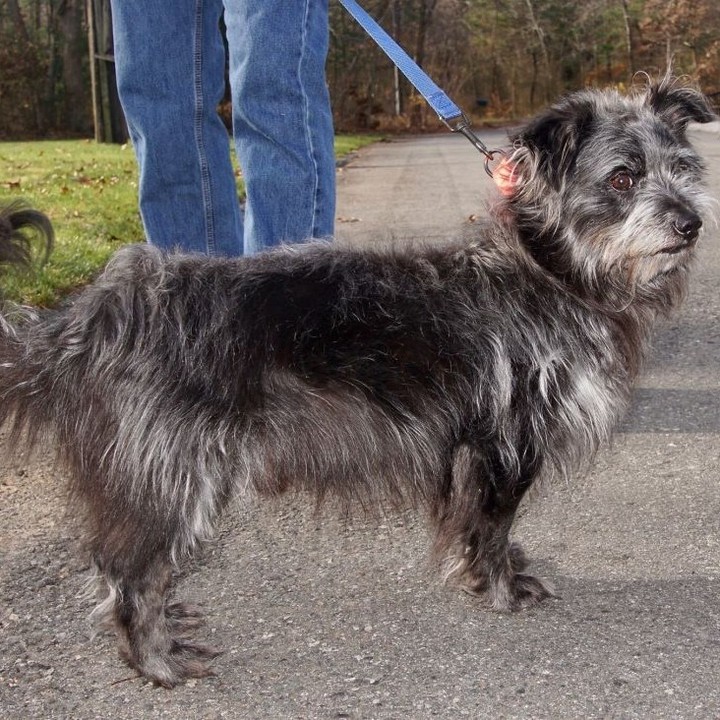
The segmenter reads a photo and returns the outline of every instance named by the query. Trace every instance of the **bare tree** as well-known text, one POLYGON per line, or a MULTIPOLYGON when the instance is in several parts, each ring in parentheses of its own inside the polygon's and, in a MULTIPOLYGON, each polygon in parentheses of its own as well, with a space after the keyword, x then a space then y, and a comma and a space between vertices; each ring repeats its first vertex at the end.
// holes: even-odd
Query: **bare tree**
POLYGON ((23 43, 29 43, 30 39, 25 21, 19 5, 19 0, 6 0, 9 16, 13 27, 19 41, 23 43))
POLYGON ((87 48, 84 24, 84 2, 80 0, 60 0, 56 9, 57 29, 62 39, 62 43, 58 53, 61 61, 61 70, 59 80, 62 84, 63 91, 60 109, 61 117, 60 123, 70 132, 75 133, 89 130, 90 108, 89 102, 90 90, 86 68, 87 48))

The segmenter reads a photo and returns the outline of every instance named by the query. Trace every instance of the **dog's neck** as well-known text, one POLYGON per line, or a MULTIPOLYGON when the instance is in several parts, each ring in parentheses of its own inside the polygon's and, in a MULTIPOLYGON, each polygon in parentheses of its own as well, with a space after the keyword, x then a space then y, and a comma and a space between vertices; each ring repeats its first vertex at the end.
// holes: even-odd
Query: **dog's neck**
POLYGON ((493 218, 504 230, 503 234, 509 243, 517 244, 531 264, 542 271, 548 280, 562 286, 567 293, 597 311, 608 315, 625 317, 630 314, 637 318, 637 322, 646 325, 653 322, 656 315, 668 315, 680 304, 684 297, 687 283, 687 268, 681 267, 671 273, 661 274, 654 278, 644 279, 636 277, 630 261, 624 266, 614 265, 604 268, 593 265, 591 271, 570 255, 574 240, 566 236, 568 230, 554 227, 543 218, 520 212, 509 204, 496 210, 493 218))

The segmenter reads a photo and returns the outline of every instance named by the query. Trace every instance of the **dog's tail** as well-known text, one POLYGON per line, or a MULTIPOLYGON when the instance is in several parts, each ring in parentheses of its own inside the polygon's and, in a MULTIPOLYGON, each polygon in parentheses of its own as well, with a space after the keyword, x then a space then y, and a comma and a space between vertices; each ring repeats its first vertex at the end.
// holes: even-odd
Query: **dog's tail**
MULTIPOLYGON (((13 414, 17 421, 25 409, 18 396, 19 389, 26 387, 29 374, 37 372, 26 367, 27 353, 20 338, 31 324, 34 313, 26 309, 11 308, 4 302, 1 282, 0 285, 0 425, 13 414), (17 317, 17 322, 10 321, 10 315, 17 317)), ((51 223, 45 215, 20 203, 13 203, 0 210, 0 281, 9 267, 29 267, 33 262, 35 251, 40 251, 41 259, 46 258, 53 244, 54 234, 51 223)))
POLYGON ((54 238, 53 228, 48 218, 40 212, 29 208, 20 203, 13 203, 0 211, 0 274, 10 265, 29 266, 32 258, 32 245, 33 235, 39 237, 43 248, 43 254, 46 258, 52 246, 54 238))
MULTIPOLYGON (((54 240, 54 231, 48 218, 42 213, 32 209, 21 203, 17 202, 0 209, 0 280, 7 269, 12 266, 21 267, 30 267, 33 257, 33 247, 38 243, 41 247, 43 260, 48 256, 54 240)), ((13 329, 7 319, 2 283, 0 286, 0 336, 3 340, 13 333, 13 329)))

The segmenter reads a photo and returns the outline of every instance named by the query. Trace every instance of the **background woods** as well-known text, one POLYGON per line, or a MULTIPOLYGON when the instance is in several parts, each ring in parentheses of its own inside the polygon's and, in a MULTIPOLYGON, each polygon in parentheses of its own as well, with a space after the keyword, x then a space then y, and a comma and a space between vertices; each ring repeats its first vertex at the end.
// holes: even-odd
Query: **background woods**
MULTIPOLYGON (((586 0, 582 3, 570 0, 366 0, 365 6, 464 109, 479 111, 490 117, 517 118, 531 113, 566 91, 586 85, 627 85, 636 71, 663 72, 671 62, 676 72, 692 76, 708 94, 720 91, 720 17, 716 0, 586 0)), ((328 67, 339 126, 371 126, 389 123, 423 124, 426 118, 434 123, 433 115, 403 81, 396 85, 393 69, 339 7, 332 8, 333 45, 328 67)))
POLYGON ((87 35, 85 19, 85 0, 0 0, 0 137, 7 138, 39 137, 50 133, 75 135, 87 134, 92 122, 89 99, 90 91, 87 35))
MULTIPOLYGON (((720 15, 714 0, 534 0, 364 0, 365 7, 464 109, 500 119, 525 116, 563 92, 584 85, 627 84, 637 70, 660 72, 672 61, 676 72, 690 74, 708 94, 720 92, 720 15)), ((0 139, 92 135, 91 65, 88 50, 88 3, 92 2, 95 18, 107 10, 108 0, 0 0, 0 139)), ((339 130, 418 128, 436 125, 433 115, 343 9, 331 0, 331 48, 327 69, 339 130)))

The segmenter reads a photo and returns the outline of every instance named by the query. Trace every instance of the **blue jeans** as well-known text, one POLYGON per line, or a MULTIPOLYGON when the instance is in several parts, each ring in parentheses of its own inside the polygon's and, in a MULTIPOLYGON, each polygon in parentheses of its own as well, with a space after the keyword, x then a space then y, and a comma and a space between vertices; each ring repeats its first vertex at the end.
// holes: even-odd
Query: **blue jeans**
POLYGON ((331 237, 334 231, 335 177, 332 116, 325 78, 325 63, 328 47, 328 0, 112 0, 114 43, 118 88, 140 170, 139 207, 149 242, 162 248, 229 256, 253 253, 277 244, 299 242, 312 237, 331 237), (231 162, 227 132, 215 110, 224 93, 225 50, 218 24, 223 11, 227 30, 235 144, 246 185, 247 197, 244 214, 239 205, 231 162))

